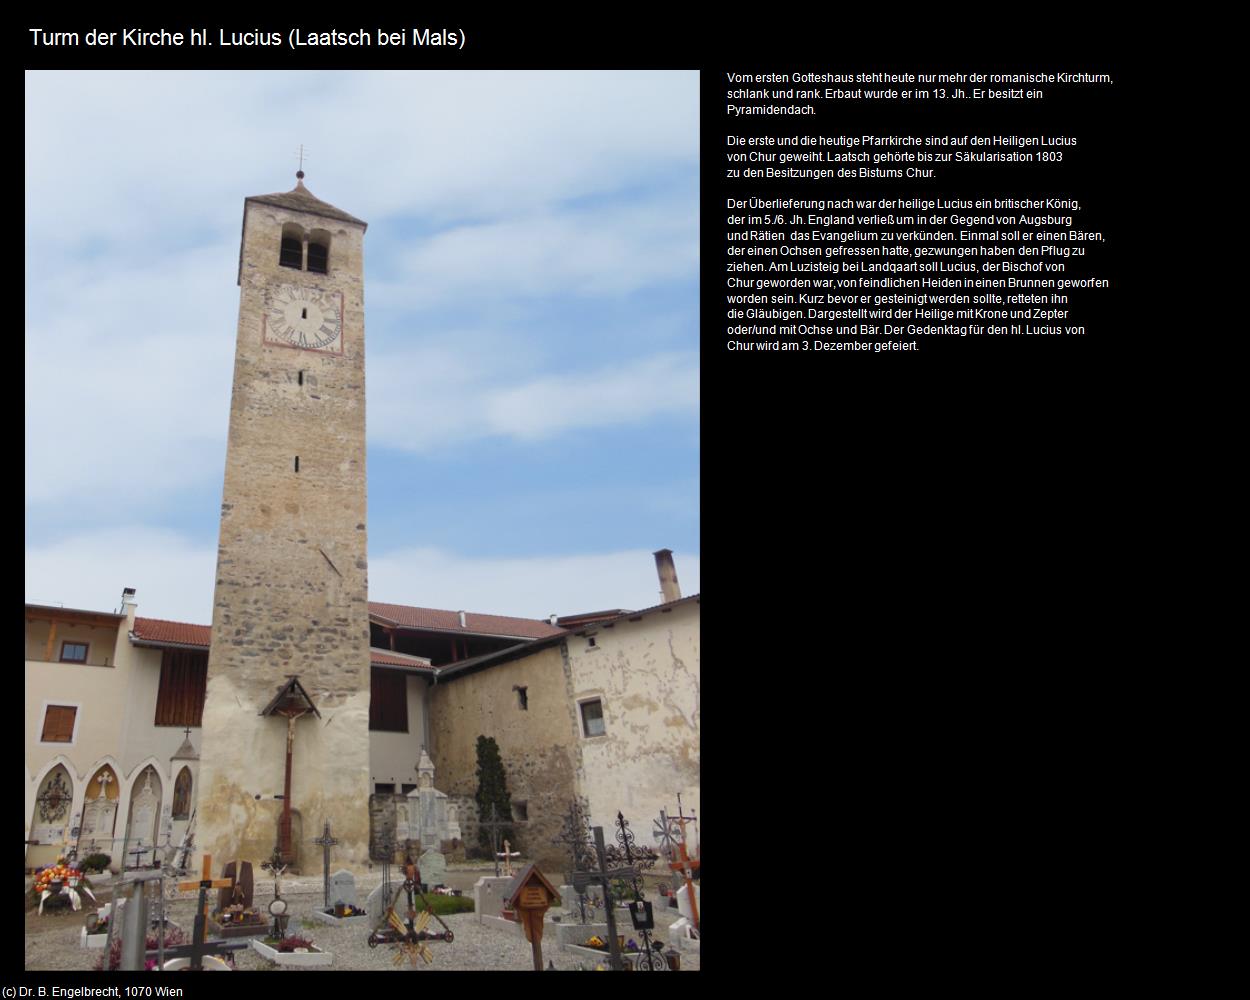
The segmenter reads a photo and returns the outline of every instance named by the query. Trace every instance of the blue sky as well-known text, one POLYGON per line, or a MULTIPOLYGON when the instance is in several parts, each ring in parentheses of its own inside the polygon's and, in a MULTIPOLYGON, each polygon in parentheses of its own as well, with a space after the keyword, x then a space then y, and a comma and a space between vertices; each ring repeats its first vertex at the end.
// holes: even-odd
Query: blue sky
POLYGON ((535 617, 659 602, 652 550, 672 548, 684 594, 698 591, 699 543, 697 74, 692 72, 234 73, 28 73, 26 79, 26 600, 99 609, 114 609, 124 586, 137 587, 141 615, 209 623, 238 301, 236 274, 243 198, 293 188, 298 145, 309 149, 305 183, 316 196, 369 222, 365 244, 370 597, 381 601, 535 617))

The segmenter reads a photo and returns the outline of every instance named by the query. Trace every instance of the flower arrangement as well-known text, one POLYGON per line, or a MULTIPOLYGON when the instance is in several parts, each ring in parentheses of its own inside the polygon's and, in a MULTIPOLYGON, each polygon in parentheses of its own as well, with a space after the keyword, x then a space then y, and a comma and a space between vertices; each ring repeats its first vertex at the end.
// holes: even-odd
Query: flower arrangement
POLYGON ((602 948, 606 947, 604 940, 597 935, 593 935, 586 942, 586 946, 592 948, 602 948))
POLYGON ((241 904, 234 904, 217 913, 217 917, 219 924, 252 924, 265 922, 257 910, 253 907, 245 907, 241 904))
MULTIPOLYGON (((112 943, 108 959, 107 970, 112 971, 120 968, 122 943, 121 938, 117 936, 112 943)), ((188 943, 182 931, 176 928, 171 928, 166 931, 164 942, 166 947, 173 947, 188 943)), ((147 934, 145 946, 146 950, 156 950, 158 946, 157 937, 153 934, 147 934)), ((102 953, 97 959, 94 966, 95 971, 105 971, 105 957, 102 953)), ((152 971, 155 967, 155 960, 145 960, 145 970, 152 971)))
POLYGON ((82 908, 79 890, 85 892, 95 902, 95 897, 87 880, 80 869, 66 863, 62 856, 56 863, 37 870, 32 893, 39 901, 39 911, 41 915, 45 902, 55 896, 66 896, 75 912, 82 908))
POLYGON ((366 915, 366 911, 362 908, 350 904, 338 903, 331 909, 334 916, 342 918, 366 915))
POLYGON ((275 947, 276 951, 284 953, 293 953, 297 951, 313 951, 313 944, 312 940, 298 935, 289 935, 278 942, 275 947))

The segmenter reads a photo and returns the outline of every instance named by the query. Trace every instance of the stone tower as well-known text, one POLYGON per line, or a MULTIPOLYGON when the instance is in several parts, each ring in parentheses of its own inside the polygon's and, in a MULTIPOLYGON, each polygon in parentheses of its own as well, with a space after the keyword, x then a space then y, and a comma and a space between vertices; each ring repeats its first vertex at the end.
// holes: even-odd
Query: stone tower
POLYGON ((367 860, 368 840, 370 651, 367 597, 363 252, 364 222, 314 197, 303 185, 303 171, 293 191, 245 198, 239 266, 240 301, 197 801, 197 847, 213 854, 215 871, 228 860, 266 860, 282 837, 284 805, 292 810, 288 843, 302 872, 320 871, 321 853, 307 845, 329 819, 339 844, 334 863, 351 867, 367 860), (299 697, 277 705, 274 697, 297 675, 299 697), (281 716, 284 706, 306 706, 309 699, 317 710, 294 719, 281 716), (290 799, 283 798, 290 751, 290 799))

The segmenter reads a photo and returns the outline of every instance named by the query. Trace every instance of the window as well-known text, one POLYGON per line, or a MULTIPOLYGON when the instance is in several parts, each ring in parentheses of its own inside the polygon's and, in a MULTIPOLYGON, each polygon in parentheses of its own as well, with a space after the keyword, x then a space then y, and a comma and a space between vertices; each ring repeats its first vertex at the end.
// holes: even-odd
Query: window
POLYGON ((390 795, 394 794, 394 783, 375 783, 375 795, 390 795))
POLYGON ((587 644, 588 648, 597 648, 596 638, 592 636, 587 639, 587 644))
POLYGON ((418 788, 416 784, 406 783, 401 784, 401 794, 406 795, 418 788))
POLYGON ((308 249, 308 271, 323 274, 328 273, 328 245, 323 245, 310 241, 308 249))
POLYGON ((284 236, 281 241, 280 258, 280 266, 303 270, 303 248, 301 239, 291 236, 284 236))
POLYGON ((369 715, 369 730, 408 733, 408 712, 406 675, 399 671, 379 669, 372 669, 371 674, 371 691, 369 715))
POLYGON ((512 812, 512 819, 519 822, 528 821, 528 805, 527 801, 518 801, 514 800, 511 802, 512 812))
POLYGON ((72 743, 73 739, 77 707, 73 706, 48 705, 46 708, 41 738, 42 742, 72 743))
POLYGON ((584 735, 588 737, 600 736, 605 734, 605 729, 602 705, 599 699, 580 703, 584 735))
POLYGON ((519 708, 522 710, 528 710, 528 703, 527 688, 522 686, 514 686, 514 690, 517 691, 519 708))
POLYGON ((163 651, 154 725, 159 726, 199 727, 202 723, 202 715, 205 698, 208 656, 207 652, 168 649, 163 651))
POLYGON ((78 642, 66 641, 62 643, 60 658, 60 662, 86 663, 89 644, 78 642))

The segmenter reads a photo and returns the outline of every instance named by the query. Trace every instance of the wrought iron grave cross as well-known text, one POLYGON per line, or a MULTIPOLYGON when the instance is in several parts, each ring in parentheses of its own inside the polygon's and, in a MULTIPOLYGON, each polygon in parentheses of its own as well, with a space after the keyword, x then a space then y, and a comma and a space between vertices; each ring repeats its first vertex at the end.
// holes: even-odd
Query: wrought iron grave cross
POLYGON ((632 879, 638 877, 638 869, 632 865, 609 869, 607 865, 607 860, 602 827, 594 827, 592 831, 597 862, 597 871, 573 871, 573 887, 580 894, 584 893, 585 887, 592 883, 601 884, 604 893, 606 916, 608 927, 610 962, 612 968, 617 971, 622 971, 622 962, 617 934, 614 907, 610 883, 617 879, 632 879))
POLYGON ((330 848, 339 842, 331 834, 330 822, 327 818, 324 823, 323 833, 321 837, 312 839, 312 843, 321 845, 323 849, 323 870, 324 904, 327 909, 331 906, 329 884, 330 848))

